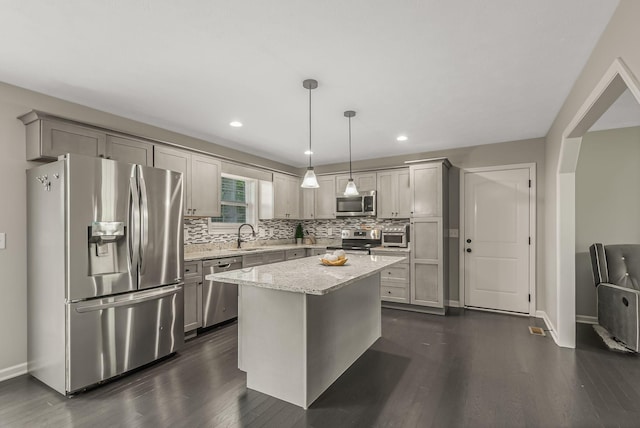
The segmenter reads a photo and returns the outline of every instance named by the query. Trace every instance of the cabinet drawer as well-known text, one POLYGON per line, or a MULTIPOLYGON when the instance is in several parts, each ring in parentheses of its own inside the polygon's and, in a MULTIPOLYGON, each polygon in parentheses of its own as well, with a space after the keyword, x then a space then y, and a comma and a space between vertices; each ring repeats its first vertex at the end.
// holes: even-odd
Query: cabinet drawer
POLYGON ((322 248, 311 248, 306 250, 306 253, 308 257, 313 256, 320 256, 324 255, 327 251, 326 249, 322 248))
POLYGON ((242 262, 243 268, 256 266, 264 264, 263 254, 251 254, 247 255, 242 256, 242 262))
POLYGON ((306 257, 306 249, 292 249, 290 250, 286 250, 285 254, 286 260, 291 260, 306 257))
POLYGON ((388 267, 381 271, 381 281, 386 279, 390 280, 403 281, 407 281, 409 277, 408 274, 409 270, 408 265, 404 264, 398 264, 388 267))
POLYGON ((403 301, 408 302, 408 292, 407 287, 394 287, 385 285, 381 285, 381 299, 385 300, 398 301, 403 301))
POLYGON ((190 261, 184 263, 184 274, 185 280, 195 278, 202 280, 202 261, 190 261))
POLYGON ((272 252, 264 253, 263 256, 264 264, 275 263, 280 262, 285 260, 285 252, 283 251, 274 251, 272 252))

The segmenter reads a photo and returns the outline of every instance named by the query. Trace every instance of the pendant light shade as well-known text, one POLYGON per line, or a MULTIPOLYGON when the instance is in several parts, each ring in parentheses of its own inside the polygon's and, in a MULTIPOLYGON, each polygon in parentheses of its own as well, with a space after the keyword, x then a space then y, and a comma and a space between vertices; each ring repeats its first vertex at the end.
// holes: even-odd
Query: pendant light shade
POLYGON ((318 82, 313 79, 307 79, 303 81, 303 87, 309 91, 309 154, 309 165, 306 172, 301 185, 302 188, 319 188, 318 182, 312 166, 311 155, 312 154, 311 145, 311 90, 318 88, 318 82))
POLYGON ((351 118, 356 115, 355 111, 345 111, 344 116, 348 118, 349 128, 349 179, 344 192, 344 196, 355 196, 359 195, 357 188, 352 176, 352 167, 351 144, 351 118))
POLYGON ((304 176, 301 186, 303 188, 319 188, 319 186, 313 167, 308 167, 308 168, 304 176))

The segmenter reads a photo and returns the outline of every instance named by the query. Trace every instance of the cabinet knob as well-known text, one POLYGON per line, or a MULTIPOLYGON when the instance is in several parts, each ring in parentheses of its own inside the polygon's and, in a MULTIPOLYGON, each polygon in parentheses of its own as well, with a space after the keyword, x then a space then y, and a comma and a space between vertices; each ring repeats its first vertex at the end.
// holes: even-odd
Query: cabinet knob
POLYGON ((467 239, 466 241, 467 243, 471 243, 473 241, 471 239, 467 239))
POLYGON ((472 251, 472 249, 471 248, 467 248, 466 251, 467 253, 471 253, 472 251))

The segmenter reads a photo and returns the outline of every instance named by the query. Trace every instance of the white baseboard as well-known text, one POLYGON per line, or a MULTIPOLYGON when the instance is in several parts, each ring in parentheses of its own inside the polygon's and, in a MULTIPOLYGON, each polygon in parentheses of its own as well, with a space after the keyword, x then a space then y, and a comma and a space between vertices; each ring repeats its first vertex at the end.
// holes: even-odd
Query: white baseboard
POLYGON ((460 302, 457 300, 447 300, 446 302, 445 300, 445 305, 449 307, 457 307, 455 308, 461 307, 460 302))
POLYGON ((555 343, 559 346, 558 338, 557 333, 555 327, 548 316, 545 311, 538 310, 537 312, 536 310, 536 317, 539 318, 543 319, 544 322, 555 343))
POLYGON ((590 324, 598 324, 598 320, 596 316, 578 315, 576 315, 576 321, 577 323, 590 324))
POLYGON ((22 375, 27 373, 27 364, 26 362, 8 368, 0 369, 0 382, 22 375))

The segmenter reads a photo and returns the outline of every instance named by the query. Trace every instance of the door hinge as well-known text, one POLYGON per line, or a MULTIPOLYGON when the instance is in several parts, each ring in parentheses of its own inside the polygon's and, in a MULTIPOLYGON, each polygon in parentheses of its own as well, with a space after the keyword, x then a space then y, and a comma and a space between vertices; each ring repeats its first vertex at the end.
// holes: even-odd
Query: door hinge
POLYGON ((530 246, 531 244, 531 237, 529 237, 528 242, 530 246))
POLYGON ((532 180, 528 180, 528 187, 531 188, 532 186, 532 180))
POLYGON ((528 294, 528 301, 531 302, 531 294, 528 294))

